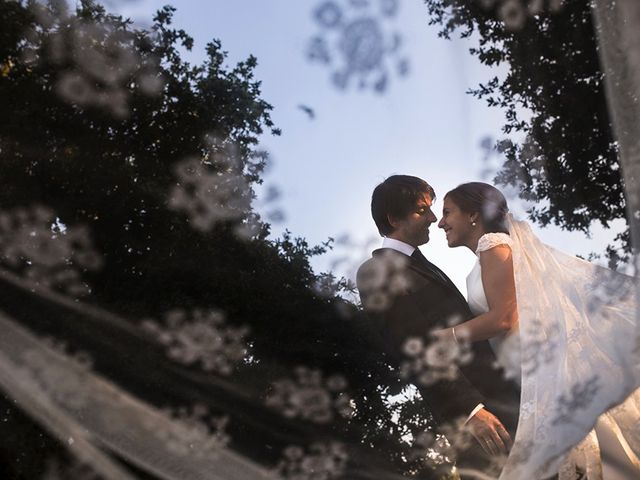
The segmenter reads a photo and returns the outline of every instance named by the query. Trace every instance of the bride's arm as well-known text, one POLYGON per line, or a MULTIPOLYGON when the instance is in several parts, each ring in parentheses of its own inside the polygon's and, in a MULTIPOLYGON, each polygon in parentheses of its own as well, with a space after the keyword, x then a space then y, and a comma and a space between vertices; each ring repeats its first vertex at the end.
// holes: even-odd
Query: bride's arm
POLYGON ((511 248, 506 245, 499 245, 488 250, 480 252, 480 260, 483 286, 489 307, 489 311, 441 333, 453 336, 456 341, 463 338, 472 342, 484 340, 501 335, 509 331, 517 325, 518 319, 515 284, 511 248))

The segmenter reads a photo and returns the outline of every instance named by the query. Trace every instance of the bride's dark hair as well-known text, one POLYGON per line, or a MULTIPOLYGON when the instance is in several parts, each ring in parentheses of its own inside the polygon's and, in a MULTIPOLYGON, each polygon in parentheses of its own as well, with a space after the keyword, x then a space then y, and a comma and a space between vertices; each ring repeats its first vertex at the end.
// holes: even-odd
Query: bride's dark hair
POLYGON ((463 212, 471 214, 477 212, 480 216, 480 221, 487 232, 495 232, 508 233, 508 229, 506 221, 506 216, 508 212, 508 208, 506 200, 504 196, 498 189, 491 185, 480 182, 468 182, 460 185, 446 194, 444 198, 453 201, 463 212))

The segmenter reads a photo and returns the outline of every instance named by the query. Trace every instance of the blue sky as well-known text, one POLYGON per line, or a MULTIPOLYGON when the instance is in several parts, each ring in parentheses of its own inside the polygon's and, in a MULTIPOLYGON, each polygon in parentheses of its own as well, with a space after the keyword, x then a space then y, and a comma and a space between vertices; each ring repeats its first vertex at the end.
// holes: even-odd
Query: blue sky
MULTIPOLYGON (((232 64, 252 54, 258 58, 256 77, 262 81, 263 98, 274 106, 273 120, 284 131, 281 137, 263 136, 261 145, 271 153, 273 163, 264 184, 279 187, 282 195, 275 204, 258 205, 265 213, 276 205, 283 209, 286 218, 272 227, 275 236, 286 228, 314 244, 331 237, 350 239, 351 246, 338 245, 333 253, 313 261, 317 271, 335 267, 338 273, 352 275, 357 266, 380 241, 369 212, 370 193, 377 183, 393 173, 412 174, 426 179, 435 189, 438 196, 434 210, 439 214, 445 192, 465 181, 482 180, 483 154, 480 143, 485 136, 500 138, 503 119, 501 112, 466 94, 466 90, 496 74, 480 64, 467 52, 473 41, 438 39, 436 27, 429 27, 426 8, 421 0, 400 0, 398 14, 393 18, 377 16, 386 39, 398 31, 403 39, 399 56, 389 56, 388 63, 391 68, 398 57, 408 57, 410 64, 409 74, 404 78, 392 73, 386 93, 380 95, 370 89, 359 90, 353 86, 341 92, 331 81, 332 67, 311 62, 305 56, 311 37, 324 32, 326 38, 333 41, 333 54, 337 55, 338 31, 322 30, 311 13, 324 1, 316 0, 181 0, 171 3, 177 8, 174 25, 184 29, 195 38, 195 47, 188 57, 195 63, 203 61, 205 44, 213 38, 220 38, 232 64), (302 104, 315 110, 314 120, 298 107, 302 104), (350 260, 336 264, 344 255, 350 260)), ((471 251, 447 248, 443 233, 433 225, 430 243, 423 247, 423 252, 451 276, 464 292, 464 280, 475 259, 471 251)), ((581 233, 570 234, 555 228, 537 229, 544 241, 571 253, 586 254, 591 251, 602 251, 611 235, 598 228, 590 241, 581 233)), ((150 24, 152 14, 168 0, 142 0, 130 2, 111 2, 113 8, 143 24, 150 24)), ((345 22, 357 18, 367 12, 350 6, 349 0, 334 0, 342 9, 345 22)), ((371 13, 377 8, 382 0, 369 0, 371 13)), ((511 209, 517 213, 522 209, 512 200, 511 209)))

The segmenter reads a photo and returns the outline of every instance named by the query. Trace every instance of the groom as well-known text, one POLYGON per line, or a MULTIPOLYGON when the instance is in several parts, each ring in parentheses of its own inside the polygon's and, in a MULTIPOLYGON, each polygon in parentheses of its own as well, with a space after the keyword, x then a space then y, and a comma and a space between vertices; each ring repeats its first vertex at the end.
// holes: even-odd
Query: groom
MULTIPOLYGON (((395 175, 388 178, 374 189, 371 202, 372 215, 383 241, 382 248, 374 251, 373 256, 360 267, 357 274, 357 285, 365 311, 381 328, 387 356, 396 367, 406 359, 407 339, 418 337, 426 343, 431 342, 429 331, 446 327, 451 320, 460 323, 472 317, 465 299, 449 278, 439 269, 425 258, 418 248, 429 241, 429 227, 438 220, 431 209, 436 193, 425 181, 413 176, 395 175)), ((450 423, 460 418, 464 419, 481 448, 488 454, 505 453, 508 449, 517 424, 519 393, 513 384, 504 380, 501 373, 493 367, 495 359, 488 341, 472 344, 473 358, 469 364, 461 366, 453 379, 448 378, 426 384, 416 378, 412 379, 429 405, 437 423, 450 423)), ((467 454, 472 467, 479 463, 471 457, 478 457, 477 448, 467 454)), ((464 453, 458 463, 465 463, 464 453)))

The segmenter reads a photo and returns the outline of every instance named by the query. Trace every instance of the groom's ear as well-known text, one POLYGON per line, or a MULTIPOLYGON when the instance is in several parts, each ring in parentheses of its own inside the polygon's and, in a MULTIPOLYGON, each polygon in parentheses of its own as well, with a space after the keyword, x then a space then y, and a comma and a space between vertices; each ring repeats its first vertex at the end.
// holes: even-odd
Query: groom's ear
POLYGON ((390 226, 395 230, 397 229, 401 220, 401 219, 390 214, 387 215, 387 220, 390 226))

